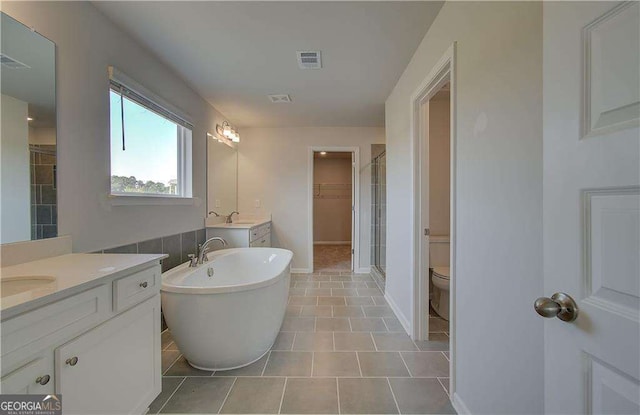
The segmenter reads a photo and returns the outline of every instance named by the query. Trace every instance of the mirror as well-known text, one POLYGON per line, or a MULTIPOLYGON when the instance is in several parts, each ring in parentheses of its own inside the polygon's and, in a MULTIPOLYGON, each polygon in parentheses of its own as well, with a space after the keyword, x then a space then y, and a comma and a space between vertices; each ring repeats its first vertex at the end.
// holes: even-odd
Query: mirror
POLYGON ((0 176, 0 243, 5 243, 53 237, 57 236, 57 186, 55 70, 55 44, 4 13, 1 13, 1 48, 0 73, 1 77, 0 176))
POLYGON ((237 209, 238 162, 237 149, 234 144, 228 144, 224 141, 220 141, 210 134, 207 135, 207 212, 214 211, 223 216, 229 214, 237 209))

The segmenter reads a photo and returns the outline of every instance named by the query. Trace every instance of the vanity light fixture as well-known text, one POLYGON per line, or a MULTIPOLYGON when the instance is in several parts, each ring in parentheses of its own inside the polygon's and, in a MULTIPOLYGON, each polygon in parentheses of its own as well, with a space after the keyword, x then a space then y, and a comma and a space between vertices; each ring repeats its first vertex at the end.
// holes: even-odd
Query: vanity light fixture
POLYGON ((220 135, 236 143, 240 142, 240 137, 238 133, 235 128, 230 125, 227 121, 224 121, 222 125, 217 124, 216 128, 216 132, 220 135))

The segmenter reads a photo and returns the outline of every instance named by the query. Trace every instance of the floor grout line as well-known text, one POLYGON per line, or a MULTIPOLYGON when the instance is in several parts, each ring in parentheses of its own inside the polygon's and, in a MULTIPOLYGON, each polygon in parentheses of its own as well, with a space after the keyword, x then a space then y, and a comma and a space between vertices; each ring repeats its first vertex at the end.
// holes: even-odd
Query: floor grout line
POLYGON ((363 373, 362 371, 360 362, 359 357, 359 353, 360 352, 356 351, 356 357, 359 369, 360 375, 360 377, 363 377, 363 373))
POLYGON ((391 392, 393 398, 398 412, 396 413, 400 414, 401 413, 400 410, 396 397, 390 382, 389 378, 387 376, 386 380, 391 392))
MULTIPOLYGON (((450 396, 447 386, 446 388, 443 382, 442 383, 442 378, 438 377, 436 378, 443 388, 446 394, 450 397, 450 396)), ((448 379, 450 378, 445 378, 448 379)))
MULTIPOLYGON (((295 343, 297 336, 297 332, 294 332, 294 338, 293 336, 292 344, 290 348, 290 351, 293 351, 294 349, 295 343)), ((266 368, 266 363, 265 366, 266 368)))
POLYGON ((285 381, 283 387, 282 396, 281 394, 281 399, 278 411, 278 414, 282 413, 281 412, 284 399, 284 397, 287 385, 288 377, 285 377, 285 381))
MULTIPOLYGON (((271 355, 272 351, 270 350, 268 354, 267 359, 264 366, 260 376, 263 377, 271 355)), ((295 338, 295 333, 294 336, 295 338)), ((292 346, 293 348, 293 345, 292 346)))
POLYGON ((162 374, 163 375, 167 373, 175 364, 180 358, 182 355, 178 350, 178 355, 167 368, 162 374))
POLYGON ((338 414, 341 414, 340 396, 339 389, 339 378, 336 377, 336 389, 337 393, 338 407, 338 414))
POLYGON ((369 333, 374 345, 375 351, 379 351, 377 347, 377 345, 375 341, 375 337, 374 339, 372 332, 369 332, 369 333))
POLYGON ((404 358, 402 354, 402 352, 398 352, 403 363, 409 374, 409 377, 414 377, 411 371, 408 367, 404 358))
POLYGON ((172 393, 158 411, 157 413, 160 413, 168 403, 185 381, 186 381, 187 377, 184 377, 183 379, 178 385, 172 393))
POLYGON ((219 411, 218 409, 218 414, 220 414, 235 384, 238 378, 239 377, 235 377, 230 388, 225 396, 225 397, 221 405, 219 411))
POLYGON ((311 368, 311 372, 310 377, 313 377, 314 367, 315 355, 315 351, 311 351, 312 355, 311 368))

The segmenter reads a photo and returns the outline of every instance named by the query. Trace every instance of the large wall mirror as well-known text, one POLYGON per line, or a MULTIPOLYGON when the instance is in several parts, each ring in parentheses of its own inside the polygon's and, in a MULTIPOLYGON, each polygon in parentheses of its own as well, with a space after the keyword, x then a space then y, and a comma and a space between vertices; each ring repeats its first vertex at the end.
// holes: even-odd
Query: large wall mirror
POLYGON ((42 239, 57 236, 57 189, 56 172, 57 168, 56 143, 55 44, 2 12, 0 25, 1 33, 0 90, 1 96, 0 121, 0 244, 34 239, 42 239))
POLYGON ((235 144, 228 144, 224 141, 220 141, 211 135, 207 135, 207 212, 214 211, 222 216, 229 214, 237 209, 238 187, 238 156, 235 144))

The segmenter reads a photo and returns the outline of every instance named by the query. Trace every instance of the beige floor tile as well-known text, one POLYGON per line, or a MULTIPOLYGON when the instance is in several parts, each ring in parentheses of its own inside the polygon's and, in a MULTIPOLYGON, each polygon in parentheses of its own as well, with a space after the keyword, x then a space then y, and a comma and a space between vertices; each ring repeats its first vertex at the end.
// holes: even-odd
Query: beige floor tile
POLYGON ((192 377, 186 379, 177 389, 159 413, 174 413, 185 414, 189 413, 200 414, 218 413, 235 379, 231 378, 192 377))
POLYGON ((291 350, 296 333, 292 332, 280 332, 277 337, 271 350, 291 350))
POLYGON ((384 323, 382 318, 350 318, 351 326, 353 332, 387 332, 387 328, 384 323))
POLYGON ((321 283, 320 281, 320 286, 319 288, 331 289, 332 288, 344 288, 343 284, 342 282, 338 282, 322 281, 321 283))
POLYGON ((416 341, 415 343, 419 350, 424 351, 445 351, 449 350, 449 338, 446 334, 442 333, 429 333, 429 340, 423 341, 416 341))
POLYGON ((332 306, 302 306, 300 317, 332 317, 332 306))
POLYGON ((394 378, 389 380, 395 397, 402 414, 454 414, 456 413, 451 404, 448 396, 440 383, 435 379, 394 378))
POLYGON ((318 332, 327 331, 332 332, 350 332, 351 330, 348 318, 328 318, 318 317, 316 320, 316 325, 315 330, 318 332))
POLYGON ((289 299, 289 305, 317 305, 317 297, 309 296, 290 296, 289 299))
POLYGON ((410 375, 401 357, 399 352, 358 352, 358 355, 363 377, 409 377, 410 375))
MULTIPOLYGON (((310 279, 310 281, 323 282, 329 282, 331 281, 331 277, 330 275, 318 274, 313 274, 310 279)), ((320 286, 320 288, 326 288, 328 287, 324 287, 320 286)))
POLYGON ((247 366, 240 368, 231 370, 221 371, 216 371, 214 374, 215 377, 232 377, 236 376, 240 377, 249 376, 261 376, 269 356, 269 352, 257 361, 247 366))
POLYGON ((307 288, 306 291, 305 295, 308 296, 331 296, 331 289, 329 288, 307 288))
POLYGON ((342 289, 334 289, 331 289, 332 293, 331 295, 334 296, 345 296, 343 297, 350 296, 358 296, 358 291, 355 289, 344 288, 342 289))
POLYGON ((333 332, 300 332, 296 334, 293 346, 293 351, 330 351, 334 350, 333 337, 333 332))
POLYGON ((395 315, 389 306, 363 306, 364 313, 368 317, 395 317, 395 315))
POLYGON ((285 378, 251 377, 245 378, 238 378, 232 388, 220 413, 237 414, 251 414, 260 413, 265 414, 270 413, 274 414, 279 412, 285 382, 285 378))
POLYGON ((393 332, 399 332, 406 333, 403 326, 402 325, 399 320, 395 317, 384 317, 383 319, 388 329, 388 331, 393 332))
POLYGON ((312 358, 312 352, 290 351, 292 352, 280 351, 271 351, 263 376, 311 376, 312 358))
POLYGON ((306 288, 295 288, 295 287, 289 289, 289 296, 305 296, 306 292, 306 288))
POLYGON ((449 362, 441 352, 402 352, 401 354, 410 372, 413 377, 449 377, 449 362))
POLYGON ((338 305, 338 306, 342 305, 342 306, 346 305, 345 298, 346 297, 318 297, 318 305, 338 305))
POLYGON ((374 351, 375 347, 371 337, 370 333, 360 333, 356 332, 350 333, 339 333, 334 333, 335 345, 335 350, 340 351, 374 351))
POLYGON ((161 333, 161 350, 165 350, 169 344, 173 342, 173 337, 172 339, 171 332, 167 329, 161 333))
POLYGON ((313 371, 312 376, 329 377, 360 377, 360 372, 357 357, 355 352, 314 352, 313 371))
POLYGON ((376 296, 372 297, 375 304, 376 305, 384 305, 388 306, 388 304, 386 301, 384 297, 379 296, 376 296))
POLYGON ((381 296, 382 292, 377 288, 357 288, 358 296, 381 296))
POLYGON ((356 282, 350 281, 352 282, 343 282, 343 288, 349 289, 368 288, 365 282, 356 282))
POLYGON ((194 368, 187 361, 184 356, 182 356, 174 362, 163 375, 168 376, 211 376, 214 371, 206 371, 194 368))
POLYGON ((315 281, 299 281, 301 282, 296 282, 295 287, 296 288, 302 288, 307 289, 318 288, 319 286, 319 282, 315 281))
POLYGON ((370 306, 375 305, 374 301, 373 301, 372 297, 345 297, 348 306, 359 306, 366 305, 370 306))
POLYGON ((285 316, 297 317, 299 316, 303 306, 295 305, 287 305, 285 312, 285 316))
POLYGON ((449 332, 449 322, 439 317, 430 317, 429 320, 429 332, 435 333, 436 332, 449 332))
POLYGON ((151 404, 150 403, 148 414, 157 414, 160 409, 161 409, 177 388, 184 380, 184 377, 163 377, 162 382, 162 388, 161 392, 151 404))
POLYGON ((443 387, 447 393, 448 395, 449 393, 450 379, 448 378, 438 378, 438 379, 443 387))
POLYGON ((331 277, 331 281, 336 282, 351 282, 353 281, 353 277, 349 276, 333 275, 331 277))
POLYGON ((417 351, 417 348, 409 336, 405 333, 372 333, 375 344, 378 351, 417 351))
POLYGON ((288 332, 297 331, 314 331, 315 321, 315 317, 285 317, 280 331, 288 332))
POLYGON ((350 414, 395 414, 399 413, 386 378, 338 378, 338 386, 340 406, 341 413, 350 414))
POLYGON ((180 357, 180 352, 176 350, 165 350, 167 351, 162 351, 161 366, 163 373, 180 357))
POLYGON ((333 317, 365 317, 361 306, 333 306, 333 317))
POLYGON ((337 382, 336 379, 318 379, 296 378, 288 378, 286 385, 282 405, 281 414, 338 414, 337 382))

